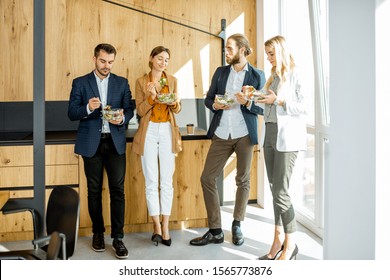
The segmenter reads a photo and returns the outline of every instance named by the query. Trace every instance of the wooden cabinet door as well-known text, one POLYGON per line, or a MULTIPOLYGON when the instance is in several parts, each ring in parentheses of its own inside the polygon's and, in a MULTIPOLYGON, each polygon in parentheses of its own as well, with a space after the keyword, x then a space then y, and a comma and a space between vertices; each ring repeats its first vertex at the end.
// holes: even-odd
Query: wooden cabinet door
POLYGON ((210 140, 201 140, 195 141, 183 141, 183 150, 178 155, 176 159, 176 164, 174 178, 174 198, 171 219, 173 221, 178 220, 187 221, 185 220, 207 218, 204 202, 202 188, 200 182, 200 178, 211 142, 210 140))
MULTIPOLYGON (((33 185, 33 146, 4 146, 0 147, 0 192, 9 192, 10 198, 31 198, 35 195, 33 190, 26 190, 26 187, 30 189, 33 185)), ((50 186, 63 185, 79 185, 79 175, 78 156, 73 153, 74 144, 70 145, 46 145, 45 150, 45 163, 46 203, 51 191, 50 186)), ((30 213, 25 211, 6 215, 0 212, 0 241, 23 240, 33 239, 33 228, 32 217, 30 213)))
MULTIPOLYGON (((126 150, 126 165, 125 188, 125 227, 127 227, 129 231, 132 231, 131 227, 148 223, 147 222, 147 210, 145 194, 145 186, 140 157, 135 154, 131 151, 132 143, 128 143, 126 150)), ((80 179, 80 227, 85 228, 90 228, 92 225, 89 215, 88 209, 87 192, 87 185, 82 157, 80 157, 79 169, 80 179)), ((103 216, 106 227, 111 225, 110 218, 110 197, 107 176, 104 172, 103 181, 103 191, 102 195, 103 211, 103 216)))

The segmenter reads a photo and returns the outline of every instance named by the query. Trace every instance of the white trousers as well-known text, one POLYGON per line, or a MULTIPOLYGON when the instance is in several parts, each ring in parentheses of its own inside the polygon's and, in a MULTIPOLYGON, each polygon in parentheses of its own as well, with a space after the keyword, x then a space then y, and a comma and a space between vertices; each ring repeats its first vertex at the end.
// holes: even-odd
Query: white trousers
POLYGON ((148 210, 150 216, 165 215, 170 215, 172 206, 173 196, 173 176, 175 168, 175 156, 172 152, 172 129, 169 122, 159 123, 149 122, 148 129, 146 135, 144 150, 144 154, 141 158, 143 173, 145 178, 146 190, 146 197, 148 210), (159 180, 160 182, 160 194, 159 191, 159 180))

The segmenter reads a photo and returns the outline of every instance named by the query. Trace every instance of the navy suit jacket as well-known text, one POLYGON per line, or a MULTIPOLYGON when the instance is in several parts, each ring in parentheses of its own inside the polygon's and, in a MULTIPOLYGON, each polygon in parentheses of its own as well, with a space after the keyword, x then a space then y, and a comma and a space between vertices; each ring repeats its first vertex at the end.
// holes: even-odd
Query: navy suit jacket
MULTIPOLYGON (((88 157, 92 157, 96 152, 100 142, 102 126, 102 119, 101 110, 95 109, 89 116, 86 108, 90 98, 95 97, 100 97, 94 73, 92 72, 84 76, 80 77, 73 80, 68 109, 68 116, 70 120, 79 122, 75 147, 75 153, 88 157)), ((126 150, 126 127, 129 121, 134 115, 135 104, 132 100, 129 84, 127 79, 111 73, 109 79, 107 97, 107 103, 114 108, 124 108, 125 123, 118 125, 109 124, 112 139, 118 154, 124 154, 126 150)))
MULTIPOLYGON (((205 100, 205 106, 214 113, 207 135, 211 139, 214 135, 215 131, 219 125, 224 110, 214 110, 212 105, 213 105, 216 94, 225 94, 227 82, 230 72, 231 65, 218 67, 213 76, 210 87, 205 100)), ((263 109, 251 103, 250 109, 243 105, 240 106, 249 134, 251 141, 254 145, 258 143, 258 115, 263 113, 263 109)), ((250 85, 259 90, 264 87, 266 81, 265 78, 264 72, 255 68, 248 63, 248 70, 245 74, 243 85, 250 85)))

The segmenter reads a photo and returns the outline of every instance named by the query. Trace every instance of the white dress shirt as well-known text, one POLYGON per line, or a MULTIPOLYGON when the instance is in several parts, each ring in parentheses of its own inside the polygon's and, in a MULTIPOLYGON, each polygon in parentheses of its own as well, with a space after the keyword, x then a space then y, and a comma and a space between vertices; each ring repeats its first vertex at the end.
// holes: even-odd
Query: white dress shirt
POLYGON ((223 112, 220 123, 215 132, 218 137, 225 140, 229 139, 229 135, 233 139, 241 138, 249 134, 242 112, 240 106, 235 97, 234 94, 238 92, 241 92, 246 72, 248 71, 248 64, 246 64, 244 68, 240 71, 236 72, 233 66, 231 66, 229 76, 227 81, 226 90, 226 94, 230 97, 234 98, 235 102, 231 106, 231 107, 223 112))
MULTIPOLYGON (((93 72, 95 76, 97 84, 100 97, 101 105, 103 109, 107 104, 107 99, 108 83, 110 75, 109 73, 108 76, 102 80, 97 76, 95 72, 93 72)), ((110 133, 109 123, 107 120, 103 119, 102 131, 100 132, 105 133, 110 133)), ((89 110, 89 107, 87 103, 87 108, 88 114, 92 113, 93 112, 89 110)))

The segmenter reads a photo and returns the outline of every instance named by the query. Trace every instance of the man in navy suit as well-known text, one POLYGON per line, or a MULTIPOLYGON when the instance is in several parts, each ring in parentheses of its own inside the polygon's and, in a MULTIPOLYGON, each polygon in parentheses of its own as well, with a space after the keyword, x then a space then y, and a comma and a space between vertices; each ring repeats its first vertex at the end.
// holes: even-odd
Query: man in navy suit
POLYGON ((105 230, 102 212, 102 192, 103 172, 105 168, 108 177, 110 197, 111 227, 111 238, 113 238, 113 246, 117 258, 128 258, 128 251, 122 240, 123 234, 125 206, 124 185, 126 166, 126 138, 125 133, 127 124, 134 114, 135 105, 132 100, 130 88, 127 79, 116 75, 111 72, 116 56, 116 50, 111 44, 98 44, 94 51, 95 68, 91 73, 73 80, 68 109, 68 115, 71 121, 79 121, 75 148, 75 152, 83 157, 85 174, 87 179, 88 195, 88 208, 92 223, 93 236, 92 245, 93 250, 100 252, 105 250, 104 234, 105 230), (123 109, 118 119, 108 121, 102 118, 102 109, 108 105, 112 108, 119 108, 123 109))
POLYGON ((219 67, 214 74, 211 83, 205 102, 206 107, 214 113, 207 135, 212 141, 201 177, 201 181, 208 219, 209 230, 205 234, 190 241, 191 245, 200 246, 212 243, 224 243, 224 234, 222 230, 220 208, 220 201, 216 184, 216 179, 221 173, 230 156, 235 152, 237 160, 237 166, 236 182, 237 188, 232 227, 232 243, 238 246, 243 244, 244 240, 240 222, 244 220, 250 187, 250 171, 254 145, 258 144, 258 115, 263 113, 262 109, 251 102, 242 92, 242 87, 247 85, 259 90, 265 85, 265 77, 263 71, 256 69, 249 64, 246 57, 252 52, 246 37, 241 34, 234 34, 228 38, 226 46, 226 60, 229 66, 219 67), (234 104, 220 104, 215 96, 225 94, 234 100, 234 104))

